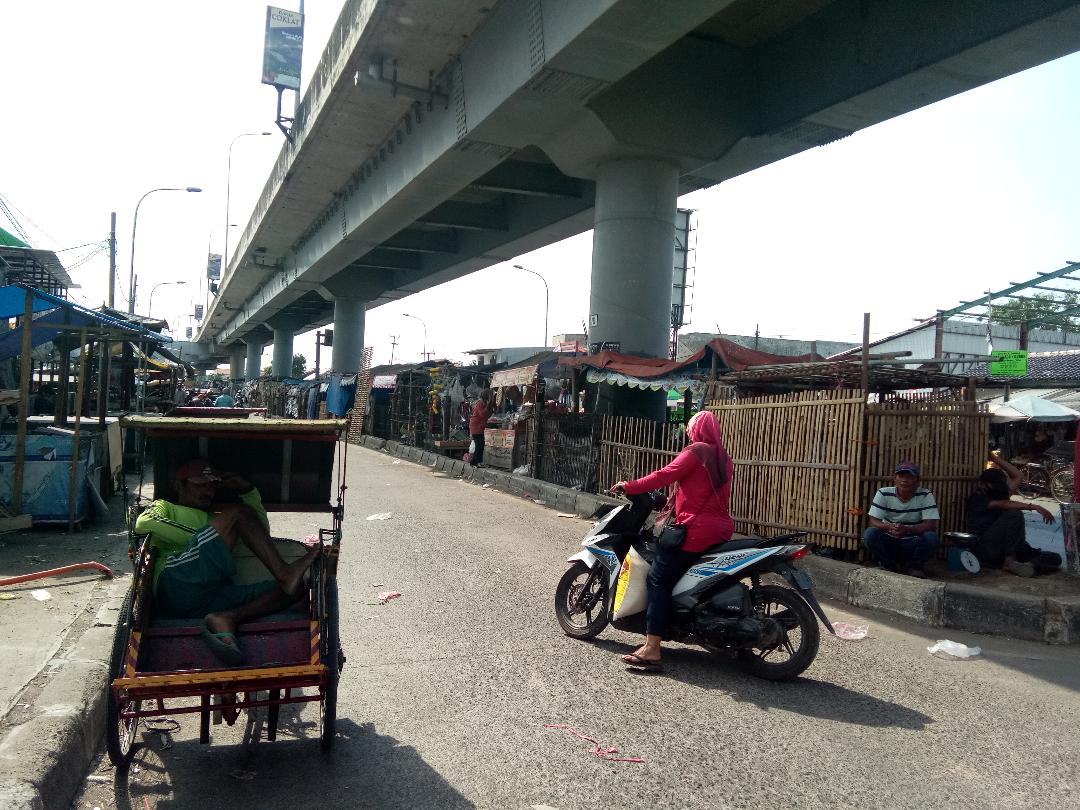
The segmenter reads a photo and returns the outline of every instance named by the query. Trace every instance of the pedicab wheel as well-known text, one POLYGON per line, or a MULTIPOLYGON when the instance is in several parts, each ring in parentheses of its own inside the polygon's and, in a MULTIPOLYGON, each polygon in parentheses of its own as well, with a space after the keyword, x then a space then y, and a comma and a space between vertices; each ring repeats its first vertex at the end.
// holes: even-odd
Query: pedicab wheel
MULTIPOLYGON (((120 769, 127 768, 134 751, 134 742, 139 720, 135 718, 126 719, 121 716, 121 711, 129 705, 119 701, 112 686, 112 679, 122 676, 133 625, 132 614, 135 592, 133 587, 128 592, 122 605, 117 623, 106 684, 106 746, 109 757, 114 766, 120 769)), ((136 711, 140 706, 142 701, 134 701, 132 705, 136 711)))
POLYGON ((738 656, 744 667, 753 675, 770 681, 781 681, 794 679, 809 667, 815 658, 819 648, 820 636, 817 619, 805 601, 793 589, 772 585, 764 585, 754 589, 753 596, 756 615, 760 618, 769 618, 778 621, 783 630, 782 639, 779 643, 766 647, 738 650, 738 656))
POLYGON ((341 666, 344 660, 340 650, 339 635, 338 596, 336 577, 331 577, 324 580, 320 622, 321 640, 321 658, 327 669, 327 679, 321 690, 320 713, 320 746, 322 751, 329 752, 332 748, 335 739, 337 694, 341 666))

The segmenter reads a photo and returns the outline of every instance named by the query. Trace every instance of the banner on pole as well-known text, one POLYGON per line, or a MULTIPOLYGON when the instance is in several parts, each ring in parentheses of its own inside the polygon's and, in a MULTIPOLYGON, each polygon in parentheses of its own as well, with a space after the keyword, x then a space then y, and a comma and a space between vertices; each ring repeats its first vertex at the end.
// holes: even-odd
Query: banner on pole
POLYGON ((221 254, 217 254, 209 253, 207 263, 207 278, 213 280, 219 280, 221 276, 222 257, 221 254))
POLYGON ((262 78, 262 82, 276 87, 299 91, 300 85, 303 39, 303 15, 297 12, 268 6, 267 11, 262 78))
POLYGON ((196 304, 194 316, 196 320, 202 320, 204 316, 204 305, 196 304))

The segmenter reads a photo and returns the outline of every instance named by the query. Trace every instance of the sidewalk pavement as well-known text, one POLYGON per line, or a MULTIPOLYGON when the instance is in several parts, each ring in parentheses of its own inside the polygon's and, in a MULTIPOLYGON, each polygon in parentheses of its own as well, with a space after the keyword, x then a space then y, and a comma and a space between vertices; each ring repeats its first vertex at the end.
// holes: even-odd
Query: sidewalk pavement
POLYGON ((94 560, 113 569, 113 580, 96 570, 86 569, 54 577, 0 587, 0 614, 3 618, 0 649, 5 665, 0 670, 0 808, 19 810, 23 808, 67 808, 103 736, 107 671, 116 619, 130 579, 123 500, 120 496, 110 499, 110 516, 69 535, 64 527, 0 534, 0 579, 94 560))

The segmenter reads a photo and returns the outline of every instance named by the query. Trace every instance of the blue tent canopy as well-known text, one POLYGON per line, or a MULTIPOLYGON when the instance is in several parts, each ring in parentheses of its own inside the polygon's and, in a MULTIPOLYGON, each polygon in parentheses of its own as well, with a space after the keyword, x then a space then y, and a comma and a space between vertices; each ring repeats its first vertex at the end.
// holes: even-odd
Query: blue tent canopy
MULTIPOLYGON (((121 332, 129 340, 146 340, 158 343, 171 343, 172 339, 127 321, 107 316, 45 292, 19 284, 0 287, 0 318, 10 318, 25 315, 27 289, 33 294, 33 312, 38 316, 33 320, 45 322, 48 326, 34 326, 31 330, 31 344, 35 347, 53 340, 63 332, 77 331, 85 326, 89 330, 104 328, 121 332)), ((0 336, 0 360, 20 356, 22 349, 22 326, 0 336)))

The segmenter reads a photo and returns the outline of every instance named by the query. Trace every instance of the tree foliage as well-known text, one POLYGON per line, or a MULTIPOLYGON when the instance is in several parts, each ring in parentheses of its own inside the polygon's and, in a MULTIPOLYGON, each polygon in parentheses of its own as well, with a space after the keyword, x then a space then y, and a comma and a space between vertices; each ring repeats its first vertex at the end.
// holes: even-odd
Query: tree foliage
POLYGON ((1020 323, 1034 319, 1052 316, 1048 319, 1037 324, 1033 328, 1057 331, 1064 329, 1071 331, 1080 331, 1080 319, 1074 316, 1059 316, 1058 313, 1078 305, 1077 295, 1072 293, 1061 295, 1038 292, 1028 297, 1009 299, 1006 303, 993 306, 992 321, 999 323, 1020 323))
POLYGON ((302 378, 306 372, 307 368, 307 361, 303 354, 294 354, 292 362, 292 376, 295 378, 302 378))

